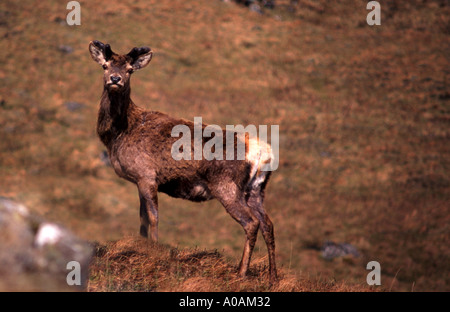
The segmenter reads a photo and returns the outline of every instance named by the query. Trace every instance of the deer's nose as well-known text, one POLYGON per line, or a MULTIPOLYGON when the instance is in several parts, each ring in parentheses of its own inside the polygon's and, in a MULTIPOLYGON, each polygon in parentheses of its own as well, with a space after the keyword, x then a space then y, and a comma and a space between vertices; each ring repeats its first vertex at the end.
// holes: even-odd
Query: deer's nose
POLYGON ((110 76, 110 78, 111 82, 117 84, 121 79, 121 77, 119 76, 110 76))

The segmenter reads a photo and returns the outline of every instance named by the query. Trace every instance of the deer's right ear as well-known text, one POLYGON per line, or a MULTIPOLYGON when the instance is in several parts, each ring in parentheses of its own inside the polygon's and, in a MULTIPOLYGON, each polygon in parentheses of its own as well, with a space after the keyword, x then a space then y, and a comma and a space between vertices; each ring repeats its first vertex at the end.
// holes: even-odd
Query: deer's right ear
POLYGON ((105 64, 107 60, 106 58, 105 51, 105 46, 102 42, 96 40, 92 41, 91 41, 89 45, 89 49, 92 59, 101 65, 105 64))

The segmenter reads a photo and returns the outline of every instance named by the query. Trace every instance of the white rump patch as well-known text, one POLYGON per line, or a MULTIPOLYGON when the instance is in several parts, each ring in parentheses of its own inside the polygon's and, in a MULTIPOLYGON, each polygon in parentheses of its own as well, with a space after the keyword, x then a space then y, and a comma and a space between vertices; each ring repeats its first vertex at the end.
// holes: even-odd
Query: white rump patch
POLYGON ((267 143, 256 138, 249 138, 248 141, 248 148, 246 156, 246 160, 251 164, 250 179, 249 179, 252 188, 255 188, 262 184, 266 178, 268 171, 262 171, 261 168, 265 165, 270 164, 274 160, 274 156, 270 144, 267 143))

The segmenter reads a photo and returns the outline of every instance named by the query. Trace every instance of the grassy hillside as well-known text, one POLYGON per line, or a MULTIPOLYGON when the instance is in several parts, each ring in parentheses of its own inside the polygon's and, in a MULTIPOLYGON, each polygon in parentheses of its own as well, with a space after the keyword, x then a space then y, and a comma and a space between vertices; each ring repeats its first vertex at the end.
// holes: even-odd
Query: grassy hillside
POLYGON ((156 245, 134 236, 97 246, 96 255, 90 269, 90 279, 87 290, 91 292, 106 291, 145 291, 172 292, 176 291, 197 292, 304 292, 343 292, 356 291, 361 292, 378 290, 373 286, 369 287, 365 282, 358 284, 328 279, 314 278, 307 275, 301 275, 283 270, 279 272, 279 281, 273 285, 269 284, 268 268, 264 257, 254 259, 247 277, 242 279, 237 273, 237 263, 228 259, 216 249, 208 250, 197 247, 193 248, 183 248, 160 244, 156 245))
MULTIPOLYGON (((290 7, 287 1, 277 1, 278 7, 261 15, 235 3, 212 0, 184 1, 137 0, 81 2, 81 26, 67 26, 66 21, 66 3, 59 1, 22 1, 2 0, 0 6, 0 195, 15 198, 46 218, 63 223, 81 237, 108 246, 106 242, 137 234, 139 225, 137 189, 117 176, 101 159, 104 149, 95 133, 96 116, 102 88, 102 69, 90 58, 87 47, 91 39, 110 43, 115 52, 125 53, 135 46, 149 45, 155 52, 151 65, 132 77, 132 98, 138 105, 188 119, 201 116, 205 123, 224 125, 247 124, 280 125, 280 167, 273 175, 266 191, 266 208, 275 226, 277 260, 285 275, 296 276, 302 281, 360 285, 366 283, 366 263, 374 259, 381 264, 383 289, 390 290, 450 291, 450 174, 450 114, 449 93, 450 7, 447 1, 391 1, 382 4, 382 26, 366 25, 366 1, 301 1, 290 7), (321 257, 320 247, 327 240, 339 243, 347 242, 359 249, 360 257, 342 257, 328 262, 321 257)), ((220 250, 220 256, 210 252, 202 256, 209 265, 217 259, 221 265, 219 274, 226 275, 239 260, 244 242, 243 231, 216 201, 196 204, 160 195, 160 240, 165 246, 157 246, 159 261, 170 259, 172 250, 177 251, 166 290, 192 289, 185 280, 198 278, 201 273, 194 270, 202 250, 220 250), (194 272, 177 280, 176 267, 187 264, 194 272)), ((231 290, 264 288, 257 277, 264 272, 266 249, 261 235, 255 249, 255 284, 229 285, 231 290)), ((105 263, 95 264, 92 290, 122 289, 121 285, 107 283, 115 278, 105 263)), ((129 254, 127 261, 141 262, 149 255, 133 242, 124 241, 139 252, 129 254)), ((216 289, 213 272, 206 275, 212 279, 205 289, 216 289)), ((301 283, 285 290, 309 289, 301 283)), ((136 284, 126 285, 126 289, 141 289, 136 278, 136 284)), ((327 290, 322 284, 312 289, 327 290)))

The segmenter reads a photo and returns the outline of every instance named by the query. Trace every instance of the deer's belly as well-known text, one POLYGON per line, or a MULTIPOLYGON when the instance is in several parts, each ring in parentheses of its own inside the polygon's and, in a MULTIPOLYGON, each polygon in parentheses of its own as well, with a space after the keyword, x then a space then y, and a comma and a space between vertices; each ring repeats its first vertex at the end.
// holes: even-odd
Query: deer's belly
POLYGON ((157 190, 175 198, 181 198, 193 201, 198 202, 209 200, 213 198, 207 186, 202 183, 191 183, 187 181, 177 180, 172 180, 160 185, 157 190))

